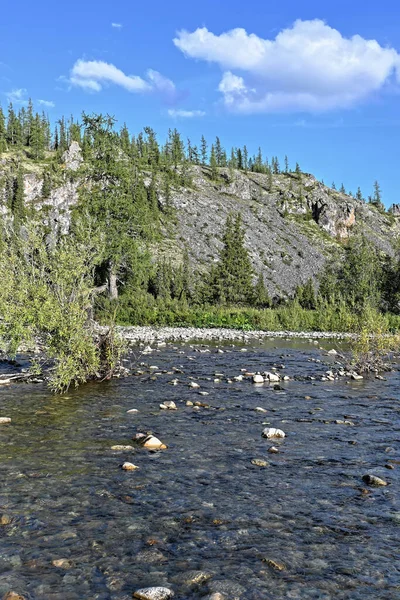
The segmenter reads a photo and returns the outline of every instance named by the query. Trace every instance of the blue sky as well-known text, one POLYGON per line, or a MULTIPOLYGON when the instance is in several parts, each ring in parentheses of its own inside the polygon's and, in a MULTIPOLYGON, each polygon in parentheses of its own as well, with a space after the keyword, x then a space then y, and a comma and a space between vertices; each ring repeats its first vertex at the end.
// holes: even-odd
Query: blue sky
POLYGON ((329 184, 334 181, 355 192, 359 184, 365 196, 371 193, 374 179, 381 183, 386 205, 400 201, 398 190, 398 139, 400 131, 400 4, 394 0, 385 0, 384 5, 371 0, 335 1, 254 0, 250 3, 242 0, 149 2, 88 0, 57 3, 44 0, 34 3, 23 0, 18 3, 4 3, 0 25, 0 101, 5 108, 11 98, 16 107, 31 97, 55 119, 63 114, 79 116, 82 111, 111 113, 134 132, 149 124, 163 140, 169 127, 176 127, 195 144, 203 134, 211 141, 218 134, 226 147, 246 145, 254 153, 260 145, 267 155, 288 156, 293 166, 297 160, 303 170, 311 172, 329 184))

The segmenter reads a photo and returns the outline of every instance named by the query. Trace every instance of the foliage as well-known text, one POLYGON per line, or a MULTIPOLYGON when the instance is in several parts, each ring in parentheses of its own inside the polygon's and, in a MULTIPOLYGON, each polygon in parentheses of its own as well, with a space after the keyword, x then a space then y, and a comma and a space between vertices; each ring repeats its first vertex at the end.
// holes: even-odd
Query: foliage
POLYGON ((71 384, 78 385, 90 379, 110 376, 120 355, 121 348, 112 331, 104 339, 96 337, 89 317, 93 290, 93 272, 98 256, 98 239, 89 231, 82 231, 80 236, 71 235, 60 240, 53 247, 45 240, 40 226, 32 224, 21 228, 20 235, 11 229, 1 231, 0 265, 3 275, 2 285, 0 289, 0 313, 2 317, 0 332, 2 343, 10 355, 14 355, 21 344, 33 344, 39 339, 47 360, 52 362, 49 385, 57 393, 67 390, 71 384))

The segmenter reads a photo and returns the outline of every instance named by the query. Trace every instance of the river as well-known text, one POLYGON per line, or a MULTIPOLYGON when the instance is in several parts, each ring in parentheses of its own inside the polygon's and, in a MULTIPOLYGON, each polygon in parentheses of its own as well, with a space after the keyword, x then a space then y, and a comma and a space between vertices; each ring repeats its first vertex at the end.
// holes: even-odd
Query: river
MULTIPOLYGON (((40 385, 20 384, 0 389, 0 416, 12 417, 11 425, 0 425, 0 598, 11 589, 30 600, 128 600, 139 587, 164 585, 174 591, 176 600, 200 599, 218 590, 229 600, 293 599, 352 600, 400 598, 400 375, 396 370, 385 379, 320 381, 320 376, 335 366, 335 359, 310 341, 265 340, 259 343, 215 346, 171 344, 149 355, 136 357, 144 374, 100 384, 90 384, 57 398, 40 385), (256 386, 250 380, 232 381, 242 370, 263 371, 282 364, 286 367, 277 371, 292 378, 275 389, 271 384, 256 386), (152 453, 142 447, 123 451, 111 450, 114 445, 131 445, 134 433, 152 431, 169 449, 152 453), (260 435, 267 425, 285 430, 285 439, 269 441, 260 435), (371 472, 389 483, 386 487, 367 486, 361 478, 371 472), (159 404, 172 399, 179 410, 160 410, 159 404), (127 460, 140 468, 129 473, 119 468, 127 460), (195 408, 185 404, 189 401, 210 405, 195 408), (268 464, 264 468, 251 463, 255 458, 268 464), (188 387, 195 380, 201 388, 188 387), (279 453, 267 451, 274 445, 279 453), (169 385, 177 377, 179 385, 169 385)), ((325 351, 341 342, 324 342, 325 351)))

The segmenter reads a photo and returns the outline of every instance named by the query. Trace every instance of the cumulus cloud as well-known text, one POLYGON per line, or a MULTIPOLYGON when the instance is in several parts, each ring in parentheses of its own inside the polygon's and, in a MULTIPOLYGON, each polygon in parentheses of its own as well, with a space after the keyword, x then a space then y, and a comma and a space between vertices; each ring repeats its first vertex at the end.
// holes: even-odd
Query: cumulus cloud
POLYGON ((8 101, 14 104, 25 105, 29 102, 28 101, 26 97, 28 91, 24 88, 20 88, 18 89, 14 89, 6 94, 8 101))
POLYGON ((120 29, 124 26, 120 23, 112 22, 111 25, 112 27, 118 29, 120 29))
POLYGON ((218 88, 228 109, 244 113, 287 111, 306 111, 313 112, 352 107, 380 89, 393 78, 400 84, 400 56, 395 49, 381 46, 376 40, 367 40, 358 35, 348 38, 343 37, 340 32, 318 19, 307 21, 297 20, 291 27, 283 30, 273 39, 264 39, 239 28, 217 35, 202 27, 192 32, 180 31, 173 43, 188 57, 218 64, 224 72, 218 88))
POLYGON ((100 91, 103 85, 112 83, 122 87, 131 92, 145 92, 151 89, 150 84, 140 77, 133 75, 127 75, 121 70, 116 67, 112 64, 102 61, 86 61, 80 58, 74 65, 70 74, 70 84, 94 91, 100 91))
POLYGON ((40 99, 38 101, 38 104, 47 108, 54 108, 55 106, 55 102, 46 100, 40 99))
POLYGON ((205 116, 206 112, 199 110, 191 110, 173 109, 169 109, 168 111, 168 115, 173 118, 192 118, 201 117, 205 116))
POLYGON ((156 71, 149 69, 146 74, 146 79, 136 75, 128 75, 114 65, 103 61, 87 61, 79 58, 74 65, 70 73, 69 79, 69 83, 87 90, 95 92, 100 92, 104 86, 113 84, 119 86, 132 93, 142 93, 157 92, 162 96, 167 103, 175 102, 178 96, 175 84, 172 81, 156 71))

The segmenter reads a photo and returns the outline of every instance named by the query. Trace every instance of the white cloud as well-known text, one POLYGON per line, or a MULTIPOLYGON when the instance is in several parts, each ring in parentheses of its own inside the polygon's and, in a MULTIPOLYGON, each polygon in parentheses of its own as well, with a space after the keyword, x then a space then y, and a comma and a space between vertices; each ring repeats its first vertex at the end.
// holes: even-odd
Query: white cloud
POLYGON ((14 104, 25 105, 29 102, 28 101, 26 97, 28 91, 24 88, 20 88, 18 89, 14 89, 6 94, 8 101, 14 104))
POLYGON ((239 28, 217 35, 202 27, 192 32, 180 31, 173 43, 188 57, 217 63, 224 71, 219 88, 228 109, 244 113, 287 111, 300 111, 317 112, 353 106, 379 90, 395 76, 400 84, 400 56, 395 49, 383 47, 375 40, 367 40, 358 35, 348 38, 343 37, 340 32, 330 27, 319 19, 308 21, 298 20, 289 28, 283 30, 273 39, 264 39, 239 28))
POLYGON ((112 27, 118 29, 120 29, 124 26, 120 23, 118 23, 112 22, 111 25, 112 27))
POLYGON ((175 85, 171 80, 156 71, 149 69, 146 74, 146 79, 135 75, 127 75, 113 64, 102 61, 86 61, 80 58, 74 65, 70 73, 69 83, 87 90, 97 92, 101 91, 104 85, 108 85, 113 84, 121 87, 130 92, 139 93, 155 92, 160 94, 168 104, 175 102, 178 97, 178 93, 175 85))
POLYGON ((94 91, 100 91, 103 85, 113 83, 122 87, 131 92, 143 92, 150 91, 151 87, 150 84, 140 77, 133 75, 127 75, 121 70, 116 67, 112 64, 101 61, 86 61, 79 58, 74 65, 70 74, 70 83, 77 86, 94 91))
POLYGON ((169 109, 168 111, 168 115, 173 118, 192 118, 201 117, 205 116, 206 112, 199 110, 191 110, 173 109, 169 109))
POLYGON ((38 104, 47 108, 54 108, 55 106, 55 102, 46 100, 40 99, 38 101, 38 104))

